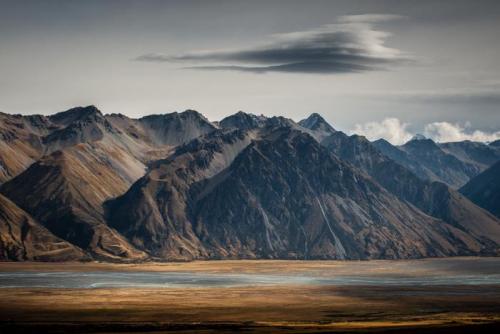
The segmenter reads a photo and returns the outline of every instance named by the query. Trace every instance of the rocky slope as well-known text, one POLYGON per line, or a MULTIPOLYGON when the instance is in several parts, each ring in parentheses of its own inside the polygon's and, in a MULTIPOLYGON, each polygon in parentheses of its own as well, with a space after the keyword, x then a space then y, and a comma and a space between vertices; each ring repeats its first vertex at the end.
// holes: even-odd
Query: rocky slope
MULTIPOLYGON (((463 185, 471 178, 481 172, 480 167, 473 163, 460 160, 455 155, 448 153, 437 144, 430 139, 416 139, 408 142, 398 148, 406 153, 412 164, 419 164, 426 172, 428 179, 443 182, 456 189, 463 185)), ((403 165, 407 161, 397 161, 403 165)), ((415 169, 413 166, 409 168, 415 169)))
POLYGON ((28 214, 18 207, 12 202, 2 195, 0 195, 0 261, 8 260, 31 261, 63 261, 86 260, 90 259, 82 250, 67 242, 55 236, 45 228, 39 224, 28 214))
POLYGON ((125 235, 136 246, 141 249, 147 250, 158 257, 176 259, 190 259, 207 255, 193 231, 192 225, 189 219, 190 187, 198 182, 214 176, 228 166, 241 150, 249 144, 253 136, 251 133, 239 130, 228 130, 215 132, 195 140, 179 148, 170 158, 158 161, 146 175, 135 183, 126 194, 108 204, 109 224, 125 235))
POLYGON ((477 252, 481 247, 481 242, 452 226, 424 214, 417 209, 399 200, 368 177, 339 160, 309 135, 288 127, 261 129, 252 142, 248 142, 248 134, 222 133, 181 148, 169 159, 159 164, 131 187, 126 194, 109 204, 109 223, 133 241, 135 246, 162 258, 175 259, 218 258, 335 258, 339 259, 392 258, 470 254, 477 252), (242 153, 230 155, 235 160, 225 159, 223 163, 217 163, 225 150, 242 153))
POLYGON ((460 189, 461 193, 479 206, 489 211, 498 217, 500 217, 500 161, 495 164, 480 174, 469 181, 465 186, 460 189))
POLYGON ((446 176, 454 182, 464 175, 465 165, 481 169, 494 159, 493 151, 473 143, 433 145, 429 148, 403 148, 380 142, 373 144, 360 136, 347 136, 331 127, 320 115, 314 114, 298 123, 283 117, 265 117, 239 112, 213 124, 196 111, 147 116, 136 120, 120 114, 105 115, 93 106, 75 108, 49 116, 25 116, 0 114, 0 191, 3 197, 0 219, 1 235, 0 253, 6 258, 17 260, 97 259, 106 261, 177 260, 220 258, 256 258, 345 259, 400 258, 479 254, 497 254, 500 241, 500 221, 443 183, 427 181, 431 176, 438 180, 446 176), (439 176, 436 169, 440 165, 448 170, 439 176), (438 158, 421 151, 435 152, 437 146, 438 158), (420 159, 426 163, 415 164, 420 159))
POLYGON ((460 187, 473 177, 477 175, 484 170, 500 159, 500 150, 494 146, 476 142, 467 141, 447 143, 436 143, 431 140, 424 137, 419 137, 413 139, 401 146, 394 146, 382 139, 372 142, 383 154, 402 165, 413 172, 419 177, 425 180, 442 182, 456 189, 460 187))
POLYGON ((500 160, 500 147, 496 147, 495 145, 488 145, 484 143, 468 141, 442 143, 438 145, 446 152, 453 155, 463 161, 474 164, 482 171, 483 171, 495 163, 500 160))
POLYGON ((216 129, 215 125, 213 124, 202 115, 194 110, 187 110, 187 111, 180 113, 175 112, 170 114, 146 116, 137 121, 142 125, 144 133, 146 133, 156 145, 167 145, 174 146, 188 142, 192 139, 211 132, 216 129))
POLYGON ((428 215, 438 218, 456 227, 481 239, 488 245, 485 250, 494 254, 498 251, 498 245, 500 241, 500 221, 484 210, 478 207, 457 192, 443 183, 427 181, 419 178, 411 171, 383 154, 365 138, 357 135, 348 136, 341 132, 338 132, 324 140, 322 144, 344 160, 349 162, 369 174, 381 185, 399 198, 412 204, 428 215))
POLYGON ((0 112, 0 184, 15 176, 24 170, 32 163, 42 155, 43 149, 42 137, 56 128, 45 116, 38 115, 32 116, 11 115, 0 112))
MULTIPOLYGON (((104 223, 102 205, 105 200, 115 197, 126 191, 133 180, 139 178, 139 174, 133 175, 133 168, 126 164, 120 164, 119 156, 114 157, 106 151, 102 151, 87 144, 80 144, 74 147, 55 152, 39 160, 18 176, 2 185, 0 191, 24 210, 30 214, 54 234, 88 251, 96 257, 110 260, 123 258, 128 259, 142 258, 146 255, 134 249, 125 238, 104 223)), ((140 166, 131 166, 136 168, 136 173, 140 172, 140 166)))
POLYGON ((17 175, 43 156, 78 144, 99 142, 110 147, 114 150, 118 149, 129 154, 132 158, 145 163, 165 156, 175 146, 182 144, 203 134, 213 131, 216 127, 200 114, 190 110, 180 113, 147 116, 140 119, 132 119, 120 114, 104 115, 94 106, 73 108, 50 116, 35 115, 31 116, 12 115, 0 113, 0 184, 17 175))
POLYGON ((378 149, 381 153, 391 160, 403 166, 410 171, 423 180, 432 181, 439 181, 443 182, 437 175, 405 151, 383 139, 380 139, 373 142, 372 145, 378 149))

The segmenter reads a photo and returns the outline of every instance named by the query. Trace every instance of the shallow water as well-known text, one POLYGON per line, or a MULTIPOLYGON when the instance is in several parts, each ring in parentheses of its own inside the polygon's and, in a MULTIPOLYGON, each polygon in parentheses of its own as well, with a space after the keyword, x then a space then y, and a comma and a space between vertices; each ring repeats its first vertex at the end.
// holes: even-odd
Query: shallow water
POLYGON ((420 261, 395 262, 392 266, 390 261, 366 263, 351 263, 347 262, 334 269, 330 268, 292 274, 270 273, 261 274, 243 273, 217 273, 174 271, 159 272, 139 271, 90 271, 86 272, 74 271, 32 271, 0 272, 0 288, 110 288, 114 287, 159 288, 194 287, 227 287, 240 286, 293 284, 351 286, 361 285, 382 286, 393 286, 402 285, 415 286, 470 285, 500 284, 500 260, 485 260, 457 262, 457 260, 420 261))

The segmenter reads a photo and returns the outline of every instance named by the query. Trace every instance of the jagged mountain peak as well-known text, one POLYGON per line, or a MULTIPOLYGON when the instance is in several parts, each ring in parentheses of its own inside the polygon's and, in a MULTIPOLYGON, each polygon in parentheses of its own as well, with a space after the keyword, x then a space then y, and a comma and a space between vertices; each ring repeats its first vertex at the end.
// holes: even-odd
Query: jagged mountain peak
POLYGON ((46 154, 59 149, 76 145, 80 143, 86 143, 98 141, 103 139, 107 133, 115 133, 116 129, 112 125, 95 106, 83 107, 85 108, 78 107, 62 113, 57 114, 50 120, 61 126, 60 127, 41 139, 46 147, 46 154))
POLYGON ((242 111, 238 111, 238 112, 232 115, 226 117, 219 122, 219 125, 223 128, 231 128, 248 129, 252 129, 262 127, 265 123, 267 119, 265 116, 258 116, 250 113, 246 113, 242 111))
POLYGON ((311 135, 312 135, 320 142, 329 136, 335 133, 336 131, 320 114, 316 113, 312 113, 309 117, 298 122, 298 125, 306 129, 311 131, 311 135))
POLYGON ((151 115, 140 118, 138 121, 144 128, 147 134, 156 145, 169 145, 174 146, 186 143, 194 138, 211 132, 217 129, 217 126, 212 123, 204 116, 198 112, 193 110, 187 110, 180 113, 176 112, 167 114, 151 115))
POLYGON ((263 115, 258 116, 258 115, 242 112, 244 111, 240 111, 236 113, 225 118, 218 123, 223 128, 236 128, 246 130, 260 128, 267 128, 269 129, 281 127, 296 128, 300 128, 300 126, 291 119, 281 116, 275 116, 267 117, 263 115))
POLYGON ((100 110, 94 105, 88 105, 90 106, 80 107, 82 106, 72 108, 62 112, 57 113, 53 115, 49 116, 50 121, 57 124, 64 125, 68 125, 72 123, 80 120, 91 119, 99 119, 104 117, 100 110))
POLYGON ((191 109, 187 109, 187 110, 180 112, 175 111, 175 112, 160 114, 153 114, 144 116, 138 120, 143 121, 156 120, 154 121, 162 120, 166 120, 166 121, 174 119, 198 119, 208 123, 211 123, 204 115, 197 111, 191 109))
POLYGON ((440 149, 436 142, 435 142, 431 139, 423 137, 423 138, 414 139, 412 138, 411 140, 407 142, 403 145, 400 147, 411 148, 432 149, 440 149))
POLYGON ((297 123, 300 125, 311 130, 316 130, 320 128, 333 132, 336 130, 319 114, 317 113, 311 113, 307 118, 300 121, 297 123))

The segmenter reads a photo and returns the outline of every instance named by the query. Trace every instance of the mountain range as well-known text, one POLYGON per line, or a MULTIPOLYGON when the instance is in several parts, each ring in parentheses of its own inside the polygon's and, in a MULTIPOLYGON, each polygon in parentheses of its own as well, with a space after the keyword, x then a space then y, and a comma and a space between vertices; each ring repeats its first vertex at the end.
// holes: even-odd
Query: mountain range
POLYGON ((213 123, 196 111, 147 116, 135 119, 119 114, 104 114, 94 106, 75 108, 48 116, 36 115, 25 116, 0 113, 0 260, 38 260, 42 261, 95 260, 124 262, 208 259, 272 258, 279 259, 393 259, 467 255, 500 255, 499 183, 500 145, 472 142, 436 143, 429 139, 418 137, 401 146, 395 146, 384 140, 372 142, 361 136, 349 135, 335 129, 316 113, 299 122, 283 117, 267 117, 240 112, 213 123))

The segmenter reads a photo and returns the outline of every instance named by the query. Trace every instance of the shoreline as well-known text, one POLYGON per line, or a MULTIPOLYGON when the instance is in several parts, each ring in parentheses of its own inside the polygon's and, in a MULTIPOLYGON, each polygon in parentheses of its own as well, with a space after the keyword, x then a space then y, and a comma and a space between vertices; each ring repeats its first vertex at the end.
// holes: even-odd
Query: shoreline
POLYGON ((263 259, 219 260, 198 260, 182 262, 151 262, 121 263, 94 261, 87 261, 50 262, 26 261, 20 262, 10 261, 0 262, 0 272, 17 270, 22 271, 30 271, 34 270, 53 271, 63 267, 67 270, 74 271, 86 271, 90 269, 126 271, 176 271, 180 268, 184 268, 191 271, 208 271, 223 272, 235 269, 240 269, 244 272, 250 270, 258 272, 274 271, 278 269, 288 268, 290 270, 300 271, 310 269, 340 268, 348 266, 356 265, 361 268, 386 264, 396 265, 406 263, 452 262, 457 261, 463 262, 476 261, 486 262, 491 261, 500 263, 500 257, 459 256, 455 257, 423 258, 416 259, 374 260, 297 260, 263 259))

